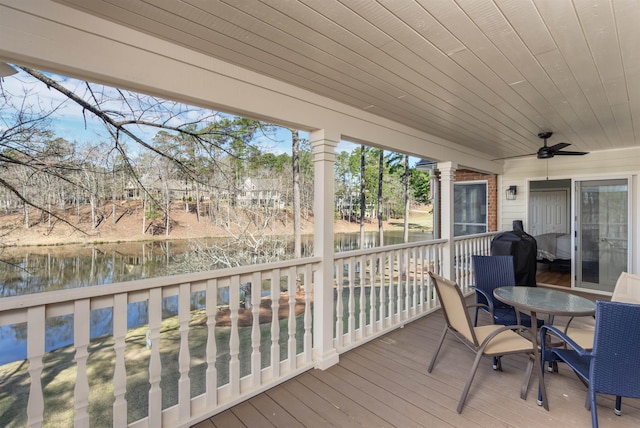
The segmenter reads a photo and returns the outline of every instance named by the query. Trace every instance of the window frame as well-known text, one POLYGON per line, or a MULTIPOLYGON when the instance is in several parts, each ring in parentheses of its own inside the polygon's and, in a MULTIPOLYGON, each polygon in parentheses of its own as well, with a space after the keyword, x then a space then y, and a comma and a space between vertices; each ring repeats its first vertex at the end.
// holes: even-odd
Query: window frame
POLYGON ((469 186, 484 186, 484 199, 483 203, 484 209, 484 213, 480 212, 480 216, 484 215, 484 222, 479 222, 459 221, 454 217, 453 227, 454 237, 467 236, 476 234, 487 233, 488 229, 489 213, 489 189, 488 180, 470 180, 466 181, 454 182, 454 209, 456 213, 461 212, 456 205, 457 195, 457 189, 469 186), (464 229, 468 227, 477 228, 483 228, 483 231, 476 231, 472 232, 459 230, 459 226, 464 229))

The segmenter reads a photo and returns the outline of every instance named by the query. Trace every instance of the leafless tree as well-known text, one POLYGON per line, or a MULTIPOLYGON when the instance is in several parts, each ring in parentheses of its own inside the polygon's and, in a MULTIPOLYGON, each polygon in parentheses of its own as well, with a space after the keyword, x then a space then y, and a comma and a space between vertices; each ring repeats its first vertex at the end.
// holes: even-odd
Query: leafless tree
POLYGON ((192 272, 220 268, 233 267, 278 261, 289 257, 287 250, 289 243, 288 238, 269 233, 270 226, 277 219, 278 211, 255 205, 248 206, 237 206, 229 212, 232 219, 229 226, 225 228, 226 236, 224 240, 205 242, 201 240, 192 241, 190 250, 184 257, 182 262, 177 268, 177 272, 192 272))
POLYGON ((382 208, 383 204, 383 190, 384 168, 384 150, 380 149, 378 151, 378 192, 377 197, 378 215, 377 213, 378 221, 379 246, 384 246, 383 216, 382 208))
POLYGON ((409 156, 405 154, 404 157, 404 163, 403 186, 404 208, 403 236, 403 240, 405 243, 409 241, 409 226, 410 204, 410 196, 409 191, 410 183, 410 179, 409 156))
POLYGON ((366 165, 365 150, 365 146, 361 144, 360 149, 360 248, 365 248, 365 221, 366 203, 366 199, 365 192, 366 188, 365 169, 366 165))
POLYGON ((299 259, 302 255, 301 238, 301 200, 300 177, 300 166, 299 143, 299 132, 296 130, 291 130, 292 134, 292 165, 293 187, 293 207, 294 239, 294 257, 299 259))

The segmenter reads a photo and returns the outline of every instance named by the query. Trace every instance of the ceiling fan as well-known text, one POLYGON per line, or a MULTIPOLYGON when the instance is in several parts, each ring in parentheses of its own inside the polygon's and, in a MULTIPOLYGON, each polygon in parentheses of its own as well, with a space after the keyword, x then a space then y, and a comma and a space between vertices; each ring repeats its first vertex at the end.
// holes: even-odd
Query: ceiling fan
POLYGON ((561 151, 566 147, 570 146, 571 144, 562 142, 556 144, 552 146, 547 146, 547 139, 553 135, 553 132, 548 131, 546 132, 542 132, 538 134, 538 137, 544 140, 544 144, 543 147, 539 148, 536 154, 538 159, 547 159, 552 158, 557 155, 573 156, 582 155, 588 154, 588 152, 570 151, 561 151))
POLYGON ((543 146, 539 148, 537 152, 524 155, 519 155, 511 157, 495 159, 493 160, 503 160, 536 155, 538 159, 550 159, 557 155, 570 156, 575 156, 588 154, 590 152, 568 151, 563 151, 563 149, 571 145, 571 144, 562 142, 551 146, 547 146, 547 139, 553 135, 554 132, 548 131, 538 133, 538 137, 544 140, 543 146))

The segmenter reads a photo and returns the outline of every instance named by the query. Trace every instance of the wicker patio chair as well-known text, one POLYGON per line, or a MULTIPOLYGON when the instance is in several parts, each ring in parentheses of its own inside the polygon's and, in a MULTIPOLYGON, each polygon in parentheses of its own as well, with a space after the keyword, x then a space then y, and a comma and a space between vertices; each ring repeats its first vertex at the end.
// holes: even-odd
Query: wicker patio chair
POLYGON ((543 356, 548 351, 556 358, 566 363, 588 387, 587 407, 591 409, 593 428, 598 426, 596 394, 608 394, 616 396, 616 408, 620 407, 621 397, 640 398, 640 332, 640 305, 628 303, 597 301, 595 332, 592 351, 586 351, 555 326, 543 326, 540 331, 543 356), (552 334, 569 344, 566 348, 545 348, 545 339, 547 334, 552 334))
POLYGON ((474 327, 468 310, 475 305, 467 306, 463 295, 457 283, 446 279, 429 271, 429 275, 435 286, 437 295, 441 305, 446 324, 435 352, 428 367, 428 372, 431 373, 446 336, 449 332, 464 344, 476 354, 472 367, 464 388, 456 412, 461 413, 472 382, 482 356, 502 356, 511 354, 524 353, 529 355, 529 360, 521 393, 521 398, 525 399, 529 380, 532 372, 535 351, 531 342, 516 332, 526 330, 522 325, 504 326, 492 324, 474 327))

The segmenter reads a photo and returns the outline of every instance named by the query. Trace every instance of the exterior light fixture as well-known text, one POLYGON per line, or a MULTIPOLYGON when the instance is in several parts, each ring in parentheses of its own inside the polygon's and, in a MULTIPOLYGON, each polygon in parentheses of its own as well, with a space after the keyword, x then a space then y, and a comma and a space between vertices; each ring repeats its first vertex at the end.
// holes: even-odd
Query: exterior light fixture
POLYGON ((516 199, 517 191, 517 186, 513 185, 511 186, 509 186, 506 190, 506 199, 509 200, 514 200, 516 199))

